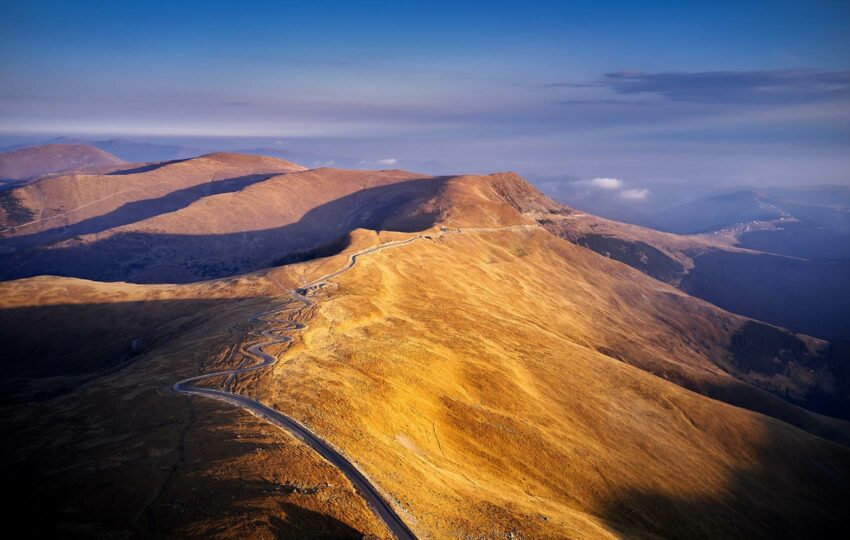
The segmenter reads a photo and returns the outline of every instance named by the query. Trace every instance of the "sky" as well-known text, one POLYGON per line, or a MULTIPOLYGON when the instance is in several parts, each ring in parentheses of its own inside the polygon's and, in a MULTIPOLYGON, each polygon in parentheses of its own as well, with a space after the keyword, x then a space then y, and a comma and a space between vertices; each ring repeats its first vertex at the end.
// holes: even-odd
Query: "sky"
POLYGON ((825 0, 705 2, 634 1, 552 2, 447 1, 107 2, 5 1, 0 26, 0 133, 5 142, 54 136, 95 137, 123 136, 141 140, 171 140, 198 147, 274 145, 328 157, 345 156, 368 164, 391 163, 428 172, 483 172, 514 169, 548 185, 550 190, 595 190, 626 205, 664 199, 664 190, 700 192, 740 185, 850 183, 850 2, 825 0), (617 188, 599 187, 593 179, 617 179, 617 188))

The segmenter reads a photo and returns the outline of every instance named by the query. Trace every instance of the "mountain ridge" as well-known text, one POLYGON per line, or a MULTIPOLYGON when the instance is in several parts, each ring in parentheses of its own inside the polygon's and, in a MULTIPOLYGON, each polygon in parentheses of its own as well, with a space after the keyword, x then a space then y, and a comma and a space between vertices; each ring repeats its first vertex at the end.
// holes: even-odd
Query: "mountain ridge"
MULTIPOLYGON (((152 178, 170 179, 156 198, 114 202, 37 233, 82 232, 70 238, 43 236, 33 248, 18 243, 27 236, 7 235, 3 267, 37 274, 52 268, 109 282, 43 275, 0 282, 0 339, 15 355, 6 372, 15 398, 2 422, 17 444, 0 461, 22 488, 21 504, 35 500, 39 485, 57 486, 49 495, 48 522, 107 531, 151 531, 147 516, 156 516, 155 530, 198 536, 288 534, 305 522, 337 536, 387 535, 341 473, 245 410, 167 392, 175 382, 199 375, 238 370, 250 364, 240 351, 275 336, 263 349, 278 360, 273 366, 210 379, 207 384, 243 395, 300 423, 358 467, 416 535, 440 538, 488 533, 539 538, 639 536, 715 537, 794 536, 842 524, 850 422, 813 411, 845 416, 846 359, 828 343, 734 315, 575 242, 585 230, 617 231, 617 223, 597 222, 544 196, 515 173, 433 177, 399 170, 270 170, 245 183, 258 158, 222 155, 123 174, 72 178, 55 182, 105 184, 74 201, 91 201, 152 178), (293 322, 277 326, 260 315, 304 303, 293 322), (210 171, 228 168, 228 189, 212 193, 191 186, 209 187, 210 171), (183 278, 184 283, 124 283, 165 277, 183 278), (102 475, 123 480, 108 486, 91 480, 102 475), (236 507, 256 509, 263 518, 252 519, 236 507), (306 325, 290 342, 282 333, 306 325), (77 354, 65 354, 69 338, 77 354)), ((723 240, 658 234, 670 255, 689 257, 692 247, 716 248, 723 240)), ((634 236, 654 241, 650 231, 632 229, 634 236)))
POLYGON ((0 182, 25 181, 49 175, 61 174, 68 171, 91 170, 108 170, 125 165, 125 161, 103 150, 84 144, 44 144, 0 153, 0 182))

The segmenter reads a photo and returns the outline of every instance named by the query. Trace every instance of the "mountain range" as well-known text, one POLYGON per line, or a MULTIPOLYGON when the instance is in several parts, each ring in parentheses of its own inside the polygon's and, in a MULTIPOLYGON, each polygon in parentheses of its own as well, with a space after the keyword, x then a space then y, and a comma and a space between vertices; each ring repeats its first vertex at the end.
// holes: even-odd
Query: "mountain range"
POLYGON ((83 144, 49 144, 19 149, 8 152, 0 153, 0 188, 52 174, 60 174, 64 172, 97 171, 108 171, 126 163, 125 161, 105 151, 83 144))
MULTIPOLYGON (((113 536, 390 538, 399 522, 412 537, 591 538, 727 538, 827 536, 847 525, 850 475, 850 350, 838 340, 847 330, 848 267, 839 261, 745 248, 746 235, 801 222, 799 214, 761 213, 755 223, 697 234, 673 234, 599 218, 554 201, 515 173, 436 176, 400 170, 309 169, 282 159, 234 153, 215 153, 192 158, 43 177, 0 193, 0 343, 5 354, 4 425, 3 473, 19 489, 11 510, 21 516, 42 512, 32 523, 44 534, 113 536), (344 463, 357 470, 396 521, 377 511, 344 463), (181 382, 192 381, 218 400, 180 394, 181 382), (274 426, 278 414, 319 441, 274 426), (259 350, 273 359, 258 370, 259 350), (342 457, 312 451, 323 444, 342 457)), ((734 195, 730 206, 764 209, 765 199, 734 195)))

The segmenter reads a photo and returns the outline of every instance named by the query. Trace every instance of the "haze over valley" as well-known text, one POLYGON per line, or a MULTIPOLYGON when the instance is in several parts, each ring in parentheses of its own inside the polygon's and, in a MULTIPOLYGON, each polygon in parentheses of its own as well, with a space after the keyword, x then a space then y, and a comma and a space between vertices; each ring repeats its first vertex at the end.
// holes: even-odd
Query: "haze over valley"
POLYGON ((850 192, 846 130, 849 87, 845 5, 799 3, 696 6, 569 3, 251 4, 11 3, 0 43, 0 311, 2 471, 12 494, 9 511, 14 529, 38 538, 344 538, 361 539, 844 538, 850 514, 850 192))

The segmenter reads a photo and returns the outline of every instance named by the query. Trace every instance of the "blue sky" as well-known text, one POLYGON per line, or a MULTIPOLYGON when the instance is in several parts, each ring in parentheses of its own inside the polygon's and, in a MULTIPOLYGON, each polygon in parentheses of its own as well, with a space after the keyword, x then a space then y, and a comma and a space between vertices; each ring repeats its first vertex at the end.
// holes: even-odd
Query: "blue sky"
POLYGON ((414 167, 467 171, 514 170, 533 175, 576 178, 617 177, 630 189, 649 189, 654 196, 668 184, 703 190, 727 184, 849 183, 850 98, 850 2, 817 1, 717 2, 318 2, 5 2, 0 28, 0 132, 5 139, 62 135, 93 137, 120 135, 140 139, 169 138, 197 145, 240 145, 238 137, 329 155, 357 156, 366 162, 389 158, 414 167))

